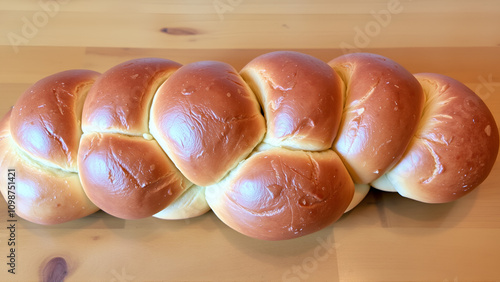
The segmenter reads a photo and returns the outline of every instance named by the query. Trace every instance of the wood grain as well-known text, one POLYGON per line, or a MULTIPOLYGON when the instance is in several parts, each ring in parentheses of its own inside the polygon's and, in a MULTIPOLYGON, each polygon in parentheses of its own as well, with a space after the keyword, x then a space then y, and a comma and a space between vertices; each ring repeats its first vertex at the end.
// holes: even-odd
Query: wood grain
MULTIPOLYGON (((328 61, 346 52, 363 51, 376 53, 392 58, 413 72, 437 72, 457 78, 478 93, 500 122, 500 2, 493 0, 467 1, 385 0, 325 1, 204 0, 186 1, 107 1, 47 0, 31 1, 5 0, 0 2, 0 114, 4 115, 28 86, 49 74, 68 69, 81 68, 103 71, 125 60, 141 57, 164 57, 184 64, 202 60, 222 60, 239 69, 256 56, 274 50, 297 50, 328 61)), ((467 196, 453 203, 436 205, 423 204, 389 193, 372 190, 362 204, 325 230, 297 239, 279 242, 259 241, 245 237, 225 226, 212 212, 191 220, 165 221, 153 218, 130 221, 120 220, 100 212, 83 219, 56 226, 40 226, 19 219, 16 225, 16 275, 8 274, 9 236, 7 206, 0 201, 0 281, 38 281, 50 274, 59 275, 69 281, 499 281, 500 241, 500 165, 498 160, 491 174, 480 187, 467 196)))

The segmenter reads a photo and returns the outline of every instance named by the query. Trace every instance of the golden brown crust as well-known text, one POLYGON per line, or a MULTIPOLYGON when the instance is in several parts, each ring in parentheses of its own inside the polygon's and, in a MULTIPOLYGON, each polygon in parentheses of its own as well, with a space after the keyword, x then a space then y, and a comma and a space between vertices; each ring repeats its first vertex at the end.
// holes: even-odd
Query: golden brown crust
POLYGON ((76 160, 81 132, 80 124, 81 120, 81 109, 88 90, 100 73, 87 70, 68 70, 47 77, 37 82, 27 89, 17 101, 12 110, 11 127, 12 137, 20 147, 33 157, 50 166, 77 172, 76 160))
POLYGON ((108 213, 120 218, 131 219, 149 217, 163 210, 178 197, 191 183, 182 176, 149 133, 149 116, 151 103, 157 90, 171 74, 175 72, 182 65, 169 60, 157 58, 144 58, 131 60, 118 65, 105 72, 96 82, 89 92, 83 111, 83 128, 85 133, 81 141, 78 161, 81 180, 86 193, 95 204, 108 213))
POLYGON ((354 185, 346 169, 337 155, 331 150, 320 152, 293 151, 279 148, 275 148, 254 154, 239 166, 226 178, 221 182, 213 186, 207 187, 206 194, 208 203, 220 219, 234 229, 250 237, 268 240, 279 240, 295 238, 320 230, 337 220, 344 212, 353 198, 354 185))
POLYGON ((257 100, 249 88, 232 67, 227 64, 219 62, 206 61, 185 65, 176 72, 160 87, 152 105, 150 126, 151 132, 178 168, 189 180, 198 185, 203 186, 212 184, 220 180, 228 171, 249 154, 262 138, 265 131, 265 124, 257 100))
POLYGON ((59 169, 47 167, 39 163, 21 150, 14 142, 10 135, 9 121, 12 111, 9 111, 0 123, 0 165, 0 173, 5 176, 0 178, 0 189, 7 203, 13 206, 17 215, 22 218, 38 224, 58 224, 84 217, 99 210, 87 197, 81 186, 77 173, 63 171, 59 169), (13 186, 8 190, 8 176, 12 178, 13 186), (8 203, 9 197, 14 202, 8 203), (9 176, 9 168, 13 174, 9 176))
POLYGON ((340 131, 333 147, 339 154, 348 168, 355 183, 370 183, 385 173, 386 170, 396 163, 404 152, 415 131, 421 115, 424 101, 424 97, 421 86, 411 73, 395 62, 379 55, 363 53, 355 53, 338 57, 328 63, 340 74, 346 85, 346 101, 340 131))
POLYGON ((424 112, 418 129, 407 152, 401 160, 387 175, 388 180, 401 195, 423 202, 438 203, 453 201, 465 195, 485 180, 494 165, 498 153, 499 143, 499 137, 498 128, 490 111, 481 99, 462 83, 443 75, 426 73, 415 75, 424 88, 427 97, 424 112))
POLYGON ((83 109, 83 122, 82 126, 84 132, 119 132, 136 135, 140 135, 149 132, 148 126, 149 112, 152 99, 158 87, 176 70, 181 66, 180 64, 169 60, 157 58, 143 58, 130 60, 113 67, 101 75, 90 90, 83 109))
POLYGON ((78 161, 81 181, 88 196, 96 205, 106 212, 120 218, 129 219, 134 219, 152 216, 165 208, 179 196, 185 189, 191 185, 179 172, 162 150, 155 140, 146 140, 141 137, 134 137, 117 134, 101 133, 89 133, 82 136, 78 161))
POLYGON ((302 53, 287 51, 278 51, 261 55, 250 62, 240 71, 243 77, 257 95, 265 114, 267 123, 267 131, 264 141, 273 145, 306 150, 324 150, 330 148, 337 133, 342 112, 343 86, 340 77, 324 62, 314 57, 302 53))

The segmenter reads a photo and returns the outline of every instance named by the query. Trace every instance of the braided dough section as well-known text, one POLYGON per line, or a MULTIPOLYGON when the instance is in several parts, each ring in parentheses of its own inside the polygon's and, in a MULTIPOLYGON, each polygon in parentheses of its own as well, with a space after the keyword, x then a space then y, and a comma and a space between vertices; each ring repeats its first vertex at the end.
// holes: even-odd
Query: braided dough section
POLYGON ((250 89, 232 66, 220 62, 206 61, 189 64, 182 67, 171 76, 158 90, 151 109, 151 118, 150 125, 152 135, 159 141, 161 146, 179 169, 188 179, 197 185, 204 186, 210 185, 218 182, 239 162, 248 156, 255 147, 261 140, 265 132, 264 118, 261 114, 258 102, 250 89))
MULTIPOLYGON (((106 212, 120 218, 135 219, 153 216, 160 212, 172 203, 193 185, 183 176, 163 151, 158 143, 149 132, 149 114, 152 101, 157 90, 171 74, 182 66, 170 60, 151 58, 144 58, 125 62, 112 68, 101 75, 89 92, 83 111, 83 126, 84 134, 81 140, 78 162, 79 161, 80 176, 85 192, 96 205, 106 212)), ((180 215, 173 213, 162 213, 163 217, 175 218, 180 215)), ((196 214, 206 212, 206 204, 199 209, 195 210, 196 214)))
POLYGON ((331 148, 340 122, 343 96, 342 82, 336 73, 325 63, 311 56, 295 52, 281 52, 270 53, 257 57, 241 70, 242 75, 258 97, 267 121, 267 132, 262 145, 226 178, 216 185, 207 187, 206 193, 208 203, 220 219, 233 228, 246 235, 260 239, 277 240, 296 238, 322 229, 338 219, 346 210, 354 196, 354 184, 341 160, 331 148))
MULTIPOLYGON (((95 212, 99 209, 89 200, 83 191, 77 171, 77 157, 81 132, 81 118, 82 106, 90 87, 98 77, 100 73, 86 70, 69 70, 52 75, 39 81, 25 91, 0 123, 0 166, 2 175, 7 176, 7 169, 15 169, 15 211, 21 217, 33 222, 41 224, 57 224, 83 217, 95 212)), ((1 191, 6 201, 9 194, 7 190, 8 185, 6 177, 1 177, 0 182, 1 191)))
POLYGON ((342 56, 328 62, 342 77, 346 86, 346 99, 343 111, 342 124, 338 137, 334 144, 334 148, 339 154, 348 168, 354 181, 361 184, 368 184, 383 175, 385 171, 397 162, 404 152, 416 130, 423 109, 424 97, 421 86, 415 77, 400 65, 390 59, 374 54, 356 53, 342 56))
POLYGON ((353 197, 354 185, 348 173, 337 154, 330 150, 319 152, 310 152, 289 150, 276 147, 266 150, 257 152, 244 162, 221 182, 213 186, 207 187, 207 200, 213 210, 221 220, 234 229, 248 236, 268 240, 279 240, 295 238, 317 231, 336 221, 345 212, 353 197))
POLYGON ((426 97, 426 101, 421 121, 408 149, 398 164, 383 177, 371 184, 384 190, 397 191, 402 195, 422 202, 435 203, 442 203, 457 200, 471 191, 486 179, 494 164, 498 153, 499 143, 498 128, 492 115, 482 100, 473 92, 460 82, 448 77, 437 74, 424 73, 414 75, 423 87, 426 97))
POLYGON ((280 51, 262 55, 252 60, 242 69, 241 74, 245 80, 250 86, 259 100, 265 116, 267 125, 267 131, 264 142, 273 145, 293 149, 315 151, 330 149, 337 134, 342 113, 343 93, 343 87, 342 80, 329 65, 318 59, 308 55, 295 52, 280 51))

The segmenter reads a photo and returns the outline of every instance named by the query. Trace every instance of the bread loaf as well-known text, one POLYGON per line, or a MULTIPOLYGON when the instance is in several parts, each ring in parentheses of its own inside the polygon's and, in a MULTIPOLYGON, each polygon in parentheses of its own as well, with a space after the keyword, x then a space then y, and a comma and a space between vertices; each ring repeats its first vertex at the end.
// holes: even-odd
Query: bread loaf
MULTIPOLYGON (((317 231, 331 224, 362 201, 371 187, 394 192, 421 202, 439 203, 457 200, 481 184, 489 174, 495 162, 499 145, 498 128, 491 113, 482 100, 463 84, 451 78, 437 74, 413 74, 389 58, 367 53, 347 54, 326 63, 305 53, 279 51, 260 55, 238 71, 224 62, 204 61, 183 65, 166 59, 150 58, 133 59, 113 67, 102 74, 87 70, 72 70, 55 74, 41 80, 27 90, 0 122, 0 168, 3 175, 15 168, 17 184, 16 212, 21 218, 41 224, 56 224, 84 217, 100 209, 118 218, 135 219, 153 216, 164 219, 180 219, 198 216, 211 210, 230 227, 250 237, 268 240, 292 239, 317 231)), ((1 192, 7 200, 6 177, 0 178, 1 192)))

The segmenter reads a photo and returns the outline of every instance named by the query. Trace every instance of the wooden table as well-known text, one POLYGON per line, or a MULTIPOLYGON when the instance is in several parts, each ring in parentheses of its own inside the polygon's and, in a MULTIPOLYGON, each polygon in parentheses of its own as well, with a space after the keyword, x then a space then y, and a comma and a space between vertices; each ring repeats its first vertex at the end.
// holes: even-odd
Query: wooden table
MULTIPOLYGON (((328 61, 346 52, 359 51, 373 52, 392 58, 413 72, 438 72, 461 80, 480 95, 500 122, 500 2, 491 0, 467 1, 419 1, 415 0, 351 1, 293 1, 205 0, 185 1, 106 1, 48 0, 32 1, 4 0, 0 3, 0 115, 4 114, 22 92, 32 83, 55 72, 75 68, 84 68, 102 71, 131 58, 156 56, 186 63, 202 60, 221 60, 239 69, 255 56, 274 50, 298 50, 328 61)), ((7 206, 0 202, 0 281, 38 281, 48 262, 67 262, 67 281, 393 281, 500 281, 500 160, 480 187, 464 198, 449 204, 432 205, 420 203, 392 194, 372 190, 361 205, 324 230, 298 239, 278 242, 261 241, 245 237, 227 227, 211 212, 198 218, 178 221, 164 221, 152 218, 132 221, 120 220, 100 212, 83 219, 56 226, 39 226, 19 219, 16 226, 16 275, 9 274, 7 263, 9 252, 8 240, 7 206)))

